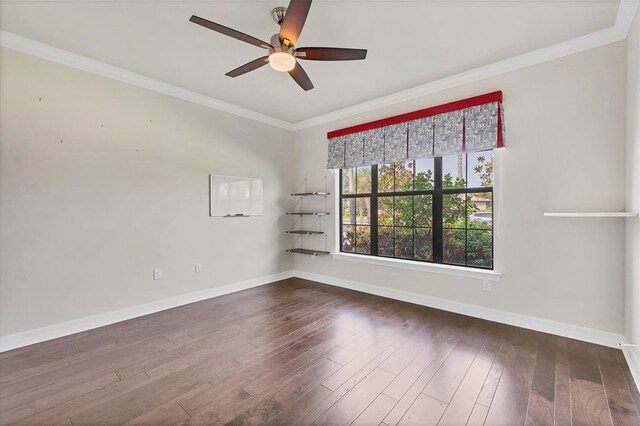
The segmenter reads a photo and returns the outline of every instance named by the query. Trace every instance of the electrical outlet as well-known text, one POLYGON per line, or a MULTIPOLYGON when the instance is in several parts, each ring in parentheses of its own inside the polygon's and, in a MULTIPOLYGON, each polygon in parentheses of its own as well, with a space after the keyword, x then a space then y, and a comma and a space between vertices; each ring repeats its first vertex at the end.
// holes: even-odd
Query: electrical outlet
POLYGON ((199 273, 202 272, 202 264, 196 263, 195 266, 195 273, 199 273))
POLYGON ((158 269, 153 269, 153 278, 154 280, 158 280, 162 279, 163 276, 162 269, 156 268, 158 269))
POLYGON ((484 279, 482 283, 482 289, 485 291, 491 291, 492 289, 492 283, 490 280, 484 279))

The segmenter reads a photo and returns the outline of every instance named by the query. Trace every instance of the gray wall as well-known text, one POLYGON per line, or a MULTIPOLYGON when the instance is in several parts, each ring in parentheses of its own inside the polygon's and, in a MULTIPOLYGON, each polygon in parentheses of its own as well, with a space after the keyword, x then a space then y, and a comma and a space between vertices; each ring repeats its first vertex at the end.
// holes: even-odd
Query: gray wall
POLYGON ((292 257, 283 251, 290 241, 282 232, 284 224, 281 212, 287 204, 292 183, 291 161, 292 133, 9 50, 0 50, 0 85, 2 89, 0 116, 0 334, 5 335, 288 270, 292 268, 292 257), (231 220, 208 217, 208 173, 262 178, 264 182, 264 216, 231 220), (164 280, 152 281, 152 268, 163 268, 164 280), (194 263, 202 263, 203 273, 194 274, 194 263))

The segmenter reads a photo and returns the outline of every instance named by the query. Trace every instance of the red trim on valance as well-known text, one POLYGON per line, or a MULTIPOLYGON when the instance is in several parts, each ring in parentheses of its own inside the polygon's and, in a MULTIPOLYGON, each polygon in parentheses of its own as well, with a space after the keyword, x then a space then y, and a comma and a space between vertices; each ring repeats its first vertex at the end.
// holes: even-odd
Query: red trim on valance
MULTIPOLYGON (((337 137, 369 130, 435 115, 471 107, 493 102, 502 102, 502 91, 493 92, 461 100, 445 104, 411 112, 358 125, 333 131, 327 133, 327 138, 331 139, 337 137)), ((498 138, 497 147, 503 147, 503 140, 501 123, 500 110, 498 110, 498 138)))
POLYGON ((497 122, 497 142, 496 147, 499 148, 503 148, 504 146, 503 133, 502 120, 501 103, 498 103, 498 108, 497 113, 498 117, 497 122))

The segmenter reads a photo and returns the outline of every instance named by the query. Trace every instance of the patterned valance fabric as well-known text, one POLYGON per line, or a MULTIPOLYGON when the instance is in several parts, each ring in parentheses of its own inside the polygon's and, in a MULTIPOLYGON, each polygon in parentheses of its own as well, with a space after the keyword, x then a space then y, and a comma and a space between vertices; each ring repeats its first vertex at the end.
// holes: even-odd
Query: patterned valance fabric
POLYGON ((359 166, 393 162, 479 151, 495 148, 504 143, 504 111, 500 102, 490 102, 420 118, 341 136, 329 138, 328 169, 352 168, 359 166))

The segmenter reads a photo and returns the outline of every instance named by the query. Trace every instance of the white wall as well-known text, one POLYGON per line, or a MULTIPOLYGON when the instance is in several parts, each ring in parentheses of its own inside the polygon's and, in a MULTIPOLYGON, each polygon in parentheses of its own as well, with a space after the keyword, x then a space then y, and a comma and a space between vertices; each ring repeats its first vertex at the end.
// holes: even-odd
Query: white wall
MULTIPOLYGON (((330 257, 314 258, 296 257, 295 266, 298 270, 428 295, 621 334, 624 329, 624 219, 569 219, 543 218, 543 212, 604 211, 622 210, 625 206, 625 133, 626 46, 623 41, 428 96, 297 132, 296 137, 296 182, 305 177, 318 182, 326 173, 326 132, 361 123, 497 90, 503 90, 506 119, 506 149, 499 151, 500 160, 496 165, 496 188, 501 187, 504 197, 498 207, 503 209, 505 220, 498 224, 499 231, 495 239, 495 269, 505 274, 491 293, 482 291, 480 282, 476 280, 335 260, 330 257)), ((333 226, 329 228, 329 239, 332 246, 337 238, 333 226)), ((328 172, 332 189, 335 173, 328 172)), ((333 197, 330 211, 336 211, 333 197)))
MULTIPOLYGON (((626 163, 627 167, 626 184, 627 210, 636 212, 640 211, 640 9, 637 13, 627 41, 627 150, 626 163)), ((626 335, 629 341, 636 345, 640 345, 640 221, 637 217, 626 221, 626 335)), ((640 374, 640 347, 630 348, 630 353, 635 353, 635 362, 636 374, 640 374)), ((640 375, 635 379, 640 381, 640 375)))
POLYGON ((283 251, 290 241, 282 232, 285 224, 281 213, 288 204, 292 181, 291 163, 292 133, 6 49, 0 49, 0 85, 2 89, 0 113, 0 336, 292 269, 292 257, 283 251), (208 217, 208 173, 254 177, 264 179, 264 216, 231 220, 208 217), (164 268, 164 280, 152 281, 152 268, 164 268), (203 273, 194 274, 194 263, 203 263, 203 273))

